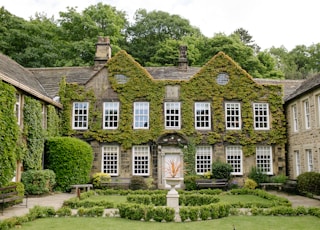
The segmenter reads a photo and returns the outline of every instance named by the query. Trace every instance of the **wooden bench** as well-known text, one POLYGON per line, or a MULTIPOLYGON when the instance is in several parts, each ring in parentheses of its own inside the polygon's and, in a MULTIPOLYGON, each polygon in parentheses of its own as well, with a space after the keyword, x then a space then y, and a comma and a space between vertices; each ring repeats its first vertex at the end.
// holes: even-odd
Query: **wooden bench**
POLYGON ((101 182, 101 186, 108 188, 119 189, 129 189, 131 184, 131 179, 129 178, 111 178, 113 179, 110 182, 102 183, 101 182))
POLYGON ((78 194, 79 194, 81 189, 86 191, 90 191, 90 189, 94 187, 93 186, 92 184, 77 184, 75 185, 71 185, 71 188, 74 189, 75 189, 75 193, 78 194))
POLYGON ((221 188, 225 190, 228 188, 228 179, 198 179, 197 178, 196 183, 198 189, 205 188, 221 188))
MULTIPOLYGON (((19 196, 18 193, 16 184, 11 186, 1 187, 0 190, 0 201, 2 208, 2 214, 3 216, 4 208, 6 203, 9 203, 20 200, 20 201, 24 202, 23 201, 24 196, 19 196)), ((27 207, 27 195, 26 198, 26 202, 25 206, 27 207)))
POLYGON ((280 190, 282 190, 283 183, 262 183, 258 184, 262 187, 262 189, 266 190, 267 187, 270 186, 276 187, 280 190))

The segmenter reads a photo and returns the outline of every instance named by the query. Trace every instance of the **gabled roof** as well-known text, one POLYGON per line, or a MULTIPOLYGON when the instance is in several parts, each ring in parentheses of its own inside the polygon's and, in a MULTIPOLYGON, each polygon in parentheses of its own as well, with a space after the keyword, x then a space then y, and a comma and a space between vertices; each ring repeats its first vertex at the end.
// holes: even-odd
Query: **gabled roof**
POLYGON ((46 91, 51 98, 58 96, 60 80, 64 77, 66 77, 66 82, 71 83, 85 84, 97 73, 98 73, 101 68, 97 69, 93 67, 60 67, 56 68, 30 68, 29 71, 33 73, 42 86, 46 89, 46 91))
POLYGON ((320 88, 320 74, 319 74, 317 75, 316 75, 303 81, 303 84, 302 84, 290 95, 284 100, 287 102, 288 102, 310 91, 316 88, 320 88))
POLYGON ((18 64, 18 63, 11 59, 7 56, 0 53, 0 79, 14 86, 19 89, 28 93, 42 100, 59 107, 63 107, 61 104, 54 101, 50 98, 45 90, 40 83, 35 77, 32 72, 18 64))

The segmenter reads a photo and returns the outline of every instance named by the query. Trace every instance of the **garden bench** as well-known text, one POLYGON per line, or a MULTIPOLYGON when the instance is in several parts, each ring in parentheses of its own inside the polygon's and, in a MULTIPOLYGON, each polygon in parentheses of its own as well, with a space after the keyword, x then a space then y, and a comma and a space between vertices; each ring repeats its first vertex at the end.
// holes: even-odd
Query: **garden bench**
POLYGON ((270 186, 278 187, 279 190, 282 190, 283 183, 262 183, 258 184, 262 187, 262 189, 266 190, 267 187, 270 186))
POLYGON ((129 178, 112 178, 112 181, 111 182, 101 183, 101 186, 104 186, 108 188, 123 189, 129 189, 131 184, 131 179, 129 178))
MULTIPOLYGON (((20 200, 23 202, 23 199, 24 197, 18 195, 17 187, 16 185, 12 185, 12 186, 1 187, 0 190, 0 201, 2 208, 2 214, 3 216, 4 208, 6 203, 9 203, 20 200)), ((27 207, 27 195, 26 198, 26 202, 25 206, 27 207)))
POLYGON ((228 179, 198 179, 197 178, 196 183, 198 189, 205 188, 221 188, 226 190, 228 187, 228 179))
POLYGON ((90 189, 94 187, 93 186, 92 184, 77 184, 75 185, 71 185, 71 188, 75 189, 75 193, 78 194, 82 188, 83 189, 86 191, 90 191, 90 189))

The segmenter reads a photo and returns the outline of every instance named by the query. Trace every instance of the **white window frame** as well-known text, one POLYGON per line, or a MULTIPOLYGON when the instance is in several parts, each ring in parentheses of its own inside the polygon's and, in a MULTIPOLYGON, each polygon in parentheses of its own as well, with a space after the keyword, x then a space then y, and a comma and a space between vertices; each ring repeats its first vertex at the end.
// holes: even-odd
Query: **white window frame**
POLYGON ((149 176, 150 174, 150 147, 147 145, 140 145, 138 146, 133 146, 132 149, 132 175, 143 176, 149 176))
POLYGON ((118 176, 119 174, 119 161, 120 161, 119 157, 119 153, 120 149, 118 145, 104 145, 106 146, 102 146, 102 151, 101 168, 101 172, 109 174, 111 176, 118 176))
POLYGON ((42 104, 42 125, 43 129, 46 129, 47 127, 47 108, 46 104, 42 104))
POLYGON ((212 166, 212 146, 197 146, 196 149, 195 162, 196 174, 201 175, 202 175, 209 171, 211 172, 212 166))
POLYGON ((119 125, 119 117, 120 103, 118 102, 104 102, 103 105, 103 129, 117 129, 119 125))
POLYGON ((88 129, 89 108, 89 102, 73 102, 73 106, 72 123, 72 128, 76 130, 83 130, 88 129), (76 126, 75 123, 82 124, 81 126, 76 126))
POLYGON ((267 103, 253 103, 254 117, 254 129, 257 130, 268 130, 270 129, 269 120, 269 104, 267 103))
POLYGON ((194 116, 195 118, 195 129, 200 130, 210 130, 211 128, 211 106, 209 102, 195 102, 194 116))
POLYGON ((298 120, 297 107, 296 105, 292 105, 292 111, 293 127, 293 131, 296 132, 298 131, 298 120))
POLYGON ((298 150, 294 150, 295 162, 296 172, 296 176, 299 176, 301 172, 301 165, 300 152, 298 150))
POLYGON ((256 146, 256 164, 257 168, 261 170, 262 173, 269 175, 273 175, 273 164, 272 151, 272 147, 270 146, 256 146))
POLYGON ((165 102, 164 108, 165 126, 166 129, 180 129, 181 127, 181 103, 179 102, 165 102))
POLYGON ((320 128, 320 95, 317 96, 318 110, 318 125, 320 128))
POLYGON ((230 164, 232 166, 233 170, 231 173, 231 175, 243 175, 243 158, 242 147, 240 146, 226 146, 226 163, 230 164))
POLYGON ((14 109, 14 112, 17 119, 17 124, 20 125, 21 123, 21 112, 20 114, 21 110, 21 95, 20 93, 16 93, 16 101, 14 109))
POLYGON ((225 122, 226 130, 241 130, 241 104, 237 102, 226 102, 225 105, 225 122))
POLYGON ((310 107, 309 100, 304 100, 303 103, 304 107, 305 123, 305 127, 306 129, 310 129, 311 125, 310 114, 310 107))
POLYGON ((149 102, 134 102, 134 129, 149 129, 149 102))
POLYGON ((306 152, 307 162, 307 166, 308 172, 310 172, 314 170, 313 158, 313 154, 311 149, 306 149, 305 152, 306 152))

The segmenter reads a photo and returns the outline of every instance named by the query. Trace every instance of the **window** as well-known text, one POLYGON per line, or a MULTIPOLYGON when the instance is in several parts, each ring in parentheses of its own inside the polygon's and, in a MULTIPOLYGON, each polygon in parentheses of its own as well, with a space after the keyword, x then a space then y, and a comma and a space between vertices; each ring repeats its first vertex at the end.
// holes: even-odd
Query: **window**
POLYGON ((226 149, 226 162, 232 166, 233 170, 232 175, 242 175, 242 150, 241 146, 227 146, 226 149))
POLYGON ((235 129, 239 130, 241 127, 241 118, 240 103, 226 103, 225 108, 225 115, 226 125, 226 129, 235 129))
POLYGON ((306 100, 303 102, 304 104, 305 120, 305 127, 306 129, 310 129, 310 111, 309 102, 310 101, 306 100))
POLYGON ((165 105, 165 128, 170 129, 180 129, 180 103, 178 102, 166 102, 165 105))
POLYGON ((89 103, 87 102, 74 102, 73 105, 73 129, 79 129, 79 130, 88 128, 88 121, 89 103))
POLYGON ((301 172, 301 167, 300 158, 300 154, 298 150, 295 150, 294 153, 295 157, 296 169, 296 176, 299 176, 301 172))
POLYGON ((313 170, 313 156, 312 151, 313 150, 309 149, 304 150, 306 151, 307 158, 307 162, 308 172, 314 171, 313 170))
POLYGON ((43 129, 46 129, 47 127, 47 108, 45 104, 42 104, 42 114, 41 112, 42 118, 42 125, 43 129))
POLYGON ((195 128, 198 129, 210 129, 211 127, 211 116, 210 103, 198 102, 196 103, 195 104, 195 128))
POLYGON ((118 128, 119 120, 119 102, 105 102, 103 105, 103 128, 106 129, 116 129, 118 128))
POLYGON ((111 146, 103 146, 102 149, 102 170, 100 170, 104 173, 107 173, 112 176, 118 176, 119 172, 119 146, 115 146, 109 145, 111 146))
POLYGON ((16 101, 14 110, 16 118, 17 118, 17 124, 20 125, 20 113, 21 99, 21 95, 18 93, 16 93, 16 101))
POLYGON ((133 146, 133 175, 148 176, 149 174, 149 161, 150 155, 149 146, 133 146))
POLYGON ((257 146, 256 151, 256 164, 257 168, 261 170, 263 173, 271 175, 273 174, 272 159, 272 151, 271 146, 257 146))
POLYGON ((196 149, 196 173, 199 174, 203 175, 205 173, 209 171, 211 171, 212 159, 212 150, 211 146, 197 146, 196 149))
POLYGON ((298 122, 297 109, 296 105, 294 105, 292 106, 292 110, 293 126, 293 131, 296 132, 298 131, 298 122))
POLYGON ((269 107, 267 103, 255 103, 253 104, 254 110, 254 128, 257 130, 268 130, 269 128, 269 107))
POLYGON ((137 129, 148 129, 149 127, 149 102, 135 102, 134 105, 134 128, 137 129))

